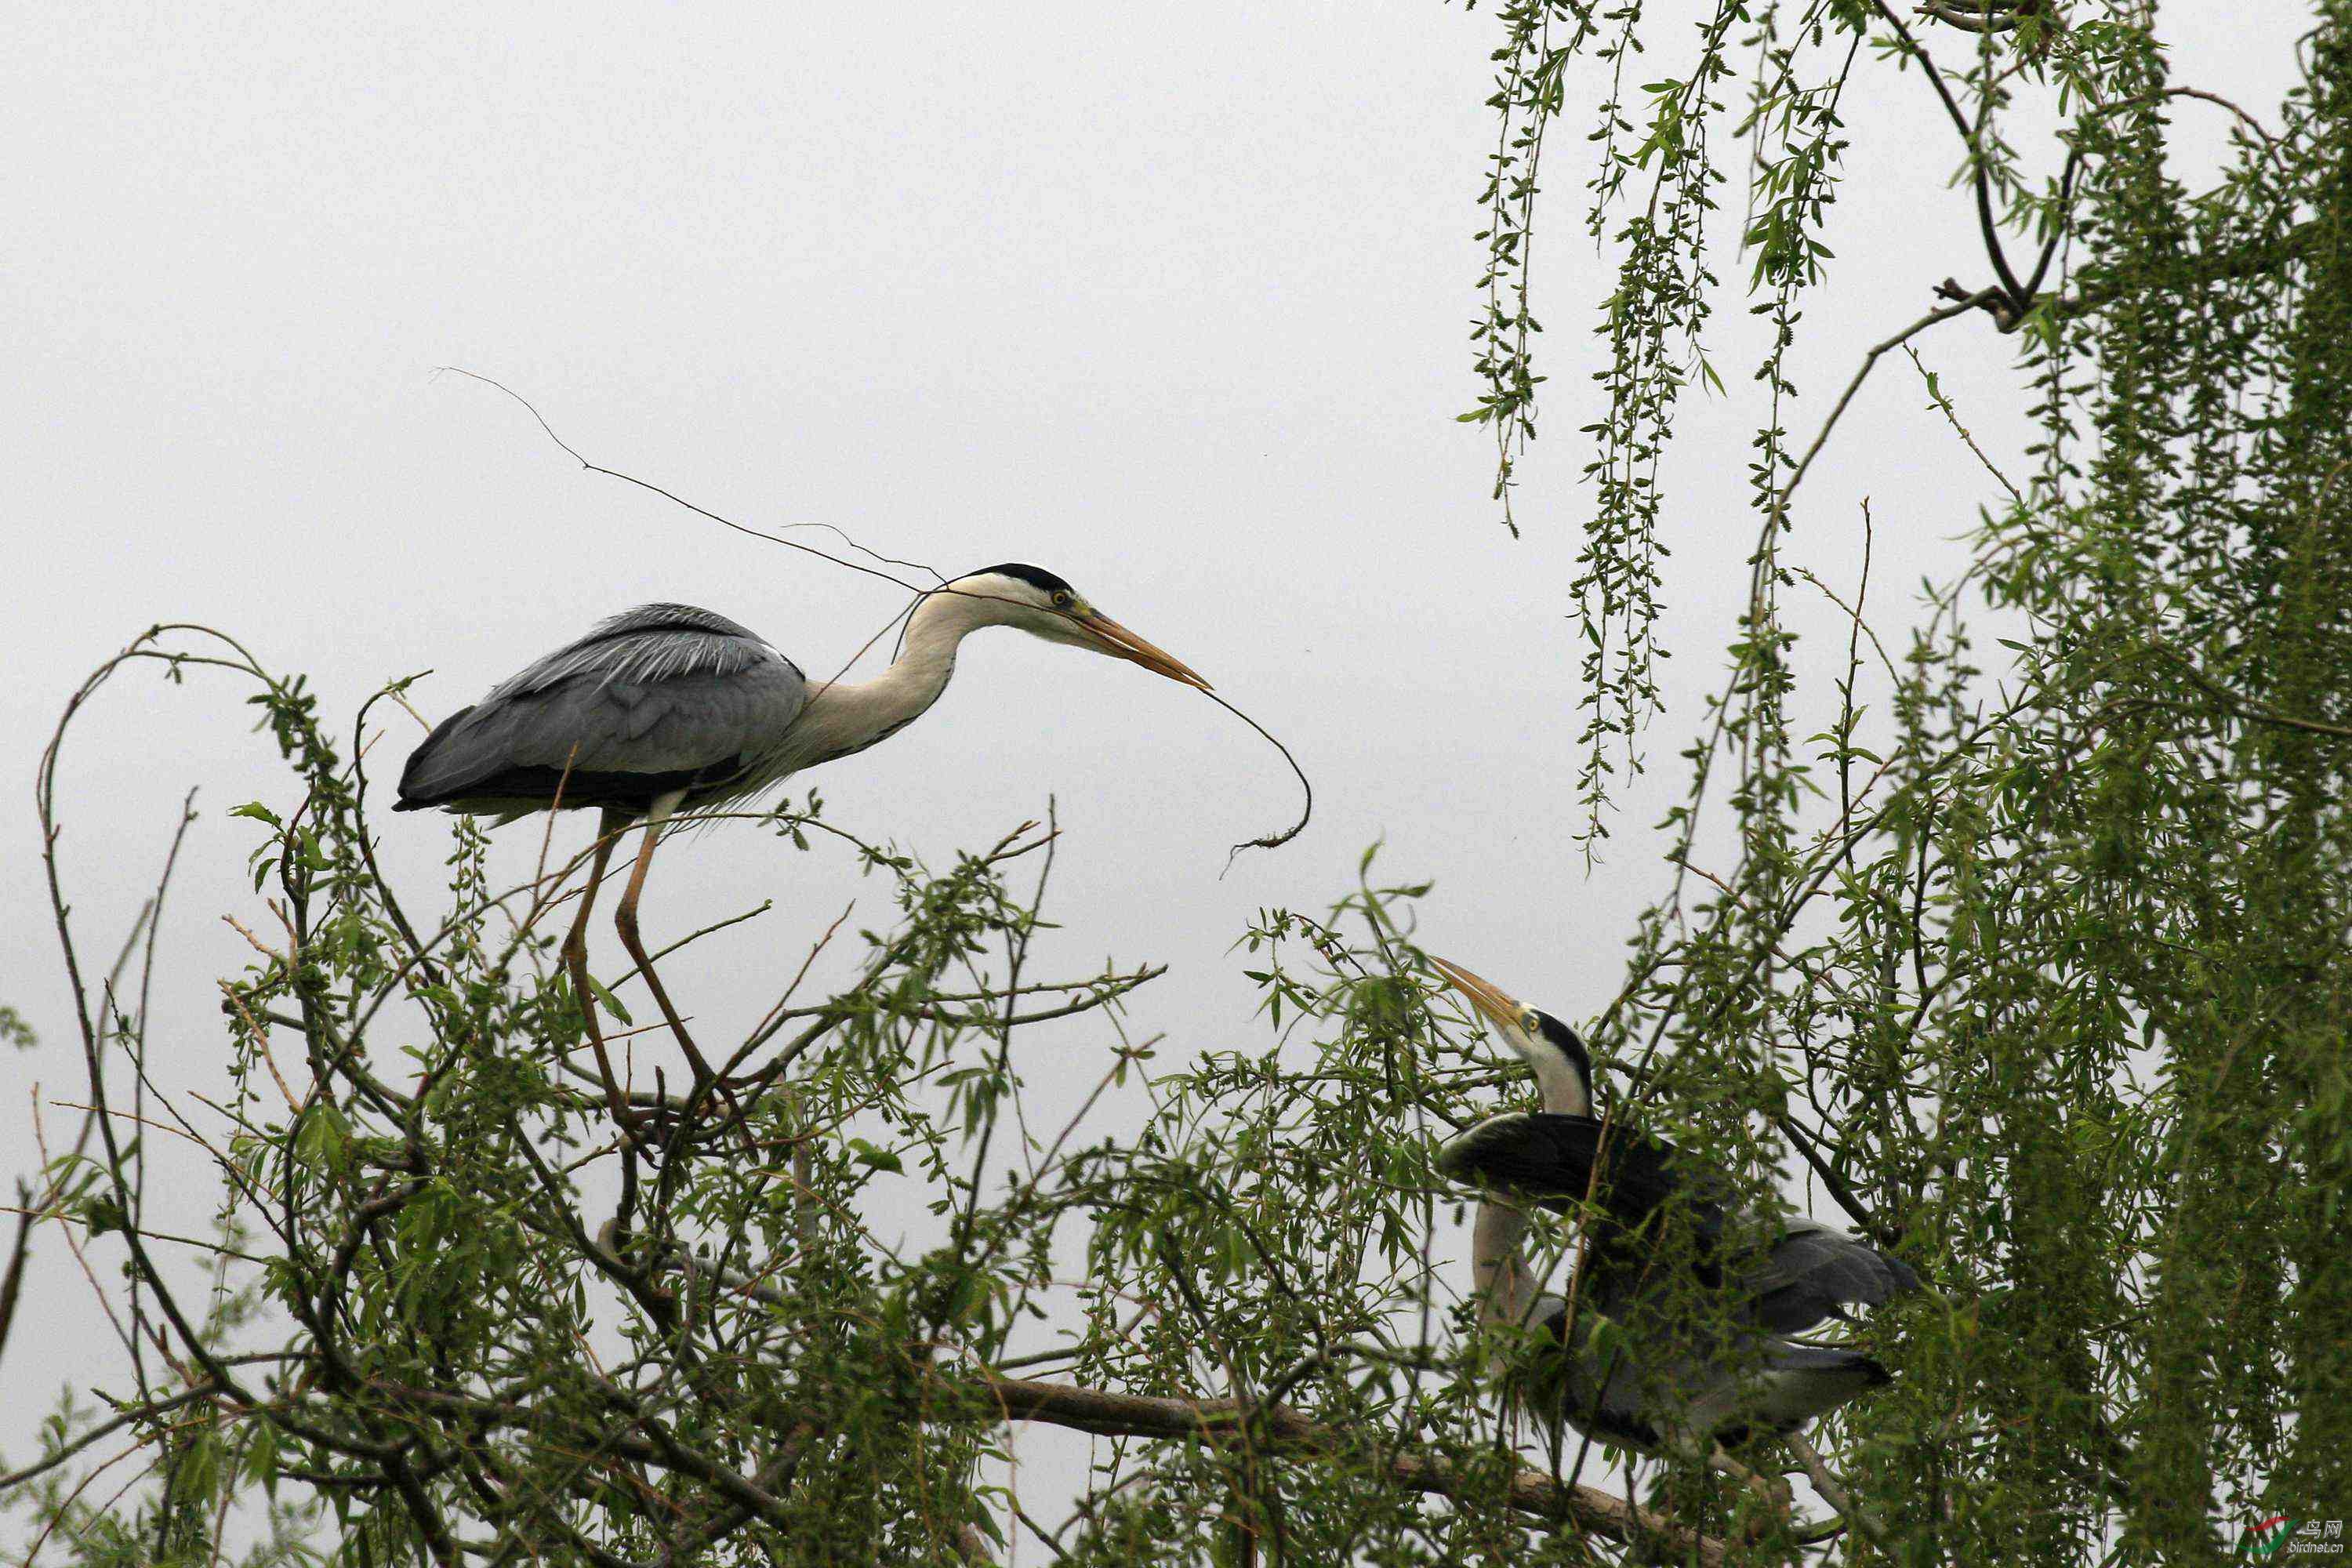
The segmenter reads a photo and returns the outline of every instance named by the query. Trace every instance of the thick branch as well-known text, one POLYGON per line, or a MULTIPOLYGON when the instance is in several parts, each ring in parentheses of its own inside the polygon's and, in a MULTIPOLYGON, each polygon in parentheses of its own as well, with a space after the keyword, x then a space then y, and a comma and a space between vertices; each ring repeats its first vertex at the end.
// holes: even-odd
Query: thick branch
MULTIPOLYGON (((1191 1400, 1129 1394, 1035 1381, 985 1378, 979 1392, 1007 1420, 1032 1420, 1100 1435, 1196 1441, 1213 1445, 1238 1442, 1246 1425, 1263 1448, 1286 1458, 1336 1459, 1364 1452, 1347 1431, 1316 1422, 1287 1405, 1259 1410, 1236 1400, 1191 1400)), ((1537 1470, 1519 1468, 1506 1489, 1508 1506, 1523 1512, 1570 1523, 1615 1541, 1654 1540, 1666 1543, 1678 1557, 1693 1553, 1705 1564, 1724 1563, 1725 1546, 1608 1493, 1562 1483, 1537 1470)), ((1460 1499, 1477 1496, 1478 1488, 1458 1465, 1440 1456, 1403 1448, 1380 1458, 1391 1482, 1414 1492, 1460 1499)))

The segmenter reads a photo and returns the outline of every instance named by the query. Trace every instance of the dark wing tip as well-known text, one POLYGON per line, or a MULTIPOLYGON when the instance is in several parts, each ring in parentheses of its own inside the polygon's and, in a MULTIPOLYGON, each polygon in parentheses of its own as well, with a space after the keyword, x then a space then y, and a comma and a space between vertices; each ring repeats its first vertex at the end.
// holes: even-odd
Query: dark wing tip
POLYGON ((469 705, 457 710, 434 728, 409 755, 404 765, 394 809, 399 811, 425 809, 440 805, 450 796, 446 778, 436 778, 436 764, 446 762, 443 752, 454 731, 479 705, 469 705))
POLYGON ((1768 1349, 1767 1366, 1780 1372, 1859 1377, 1866 1386, 1878 1386, 1892 1382, 1892 1372, 1869 1353, 1850 1346, 1808 1344, 1783 1342, 1768 1349))

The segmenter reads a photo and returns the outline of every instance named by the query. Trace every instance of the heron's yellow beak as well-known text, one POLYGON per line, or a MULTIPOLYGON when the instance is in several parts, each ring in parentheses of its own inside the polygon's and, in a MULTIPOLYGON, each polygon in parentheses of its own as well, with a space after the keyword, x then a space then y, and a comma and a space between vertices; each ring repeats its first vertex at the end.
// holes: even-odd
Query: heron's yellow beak
POLYGON ((1451 987, 1464 994, 1479 1013, 1498 1028, 1520 1028, 1526 1010, 1521 1004, 1475 973, 1444 960, 1431 956, 1429 962, 1446 980, 1451 987))
POLYGON ((1113 620, 1096 612, 1085 611, 1071 617, 1093 640, 1098 651, 1138 664, 1152 672, 1205 691, 1213 689, 1209 682, 1179 660, 1113 620))

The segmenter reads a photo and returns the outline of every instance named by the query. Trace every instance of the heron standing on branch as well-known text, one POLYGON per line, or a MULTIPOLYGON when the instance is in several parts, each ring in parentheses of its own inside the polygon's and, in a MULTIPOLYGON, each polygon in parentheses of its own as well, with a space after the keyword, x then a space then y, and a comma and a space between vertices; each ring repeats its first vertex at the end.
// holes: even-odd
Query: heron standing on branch
POLYGON ((811 684, 795 664, 748 628, 706 610, 669 603, 644 605, 608 619, 585 637, 542 658, 438 725, 406 762, 395 810, 439 808, 509 821, 544 810, 596 808, 603 814, 588 882, 562 950, 609 1093, 618 1096, 597 1022, 586 966, 586 924, 616 837, 636 820, 646 828, 615 918, 618 933, 702 1084, 714 1076, 673 1007, 638 936, 637 905, 662 826, 679 813, 707 812, 747 800, 798 771, 859 752, 894 734, 936 702, 952 675, 959 644, 970 633, 995 625, 1123 659, 1204 691, 1210 685, 1188 667, 1094 609, 1061 577, 1033 565, 1008 563, 977 571, 926 594, 908 617, 898 659, 871 682, 811 684))
POLYGON ((1687 1453, 1756 1486, 1785 1507, 1786 1490, 1764 1482, 1724 1453, 1759 1435, 1786 1436, 1891 1377, 1882 1363, 1856 1350, 1791 1339, 1856 1305, 1875 1306, 1920 1287, 1913 1269, 1844 1232, 1806 1218, 1740 1207, 1729 1176, 1635 1129, 1594 1118, 1591 1058, 1574 1030, 1549 1015, 1527 1007, 1459 965, 1430 960, 1537 1076, 1544 1111, 1492 1116, 1448 1142, 1436 1163, 1448 1178, 1484 1190, 1473 1233, 1473 1264, 1484 1322, 1528 1329, 1564 1350, 1559 1413, 1575 1428, 1602 1441, 1643 1451, 1687 1453), (1522 1253, 1530 1204, 1561 1213, 1588 1212, 1586 1247, 1565 1298, 1540 1293, 1522 1253), (1695 1244, 1683 1255, 1662 1244, 1661 1230, 1677 1206, 1687 1215, 1695 1244), (1596 1335, 1597 1320, 1613 1323, 1615 1334, 1596 1335))

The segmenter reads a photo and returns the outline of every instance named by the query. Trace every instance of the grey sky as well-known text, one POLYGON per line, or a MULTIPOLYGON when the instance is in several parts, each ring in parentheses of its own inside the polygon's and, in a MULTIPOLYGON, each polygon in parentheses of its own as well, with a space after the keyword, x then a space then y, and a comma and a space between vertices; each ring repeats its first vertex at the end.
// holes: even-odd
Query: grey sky
MULTIPOLYGON (((1278 757, 1218 709, 1139 670, 997 632, 972 642, 941 705, 887 745, 811 774, 841 823, 941 859, 1060 801, 1053 955, 1073 970, 1108 952, 1175 966, 1133 1009, 1171 1050, 1265 1041, 1229 945, 1260 906, 1327 904, 1377 837, 1396 876, 1433 877, 1428 944, 1571 1017, 1607 999, 1633 913, 1658 886, 1653 824, 1684 785, 1675 758, 1746 584, 1752 329, 1732 297, 1719 313, 1726 401, 1692 395, 1672 467, 1669 710, 1595 876, 1572 841, 1577 635, 1569 615, 1605 265, 1580 233, 1585 142, 1556 138, 1539 268, 1549 394, 1513 542, 1496 523, 1467 364, 1494 17, 1433 4, 1248 5, 1181 7, 378 7, 297 19, 282 7, 18 6, 0 30, 5 264, 7 679, 0 687, 1 863, 20 896, 0 910, 0 995, 44 1033, 41 1051, 0 1058, 0 1148, 28 1171, 30 1100, 81 1097, 28 799, 34 762, 64 699, 87 668, 155 619, 208 621, 318 685, 339 725, 381 679, 433 668, 414 696, 436 718, 602 615, 654 597, 698 603, 751 625, 816 675, 830 674, 899 607, 897 590, 738 536, 570 463, 511 403, 434 367, 462 364, 523 391, 580 450, 755 526, 818 520, 951 574, 1007 558, 1043 563, 1198 669, 1290 744, 1319 789, 1315 825, 1295 846, 1223 867, 1226 845, 1289 822, 1297 795, 1278 757)), ((166 1087, 215 1084, 224 1055, 211 977, 241 966, 252 827, 225 811, 288 791, 236 689, 123 678, 79 725, 64 773, 67 867, 85 947, 110 951, 153 879, 183 791, 204 793, 168 921, 152 1047, 166 1087)), ((1966 205, 1943 190, 1957 148, 1914 79, 1871 71, 1848 104, 1858 135, 1831 238, 1843 265, 1809 304, 1791 436, 1807 441, 1864 347, 1921 314, 1938 279, 1985 279, 1966 205)), ((1795 557, 1849 586, 1862 496, 1875 497, 1884 624, 1925 572, 1946 573, 1990 483, 1945 434, 1899 360, 1844 426, 1801 512, 1795 557)), ((753 830, 719 831, 666 851, 646 901, 650 938, 775 897, 778 910, 664 966, 714 1033, 749 1026, 822 925, 871 884, 835 853, 799 856, 753 830)), ((16 1453, 68 1366, 105 1376, 110 1342, 48 1232, 25 1309, 56 1352, 0 1365, 0 1448, 16 1453)), ((2202 4, 2173 14, 2188 75, 2265 111, 2284 82, 2290 9, 2202 4)), ((2023 402, 2005 341, 1967 321, 1921 342, 1989 449, 2005 450, 2023 402)), ((421 896, 440 868, 443 822, 383 817, 387 868, 421 896)), ((1804 605, 1815 669, 1843 654, 1833 610, 1804 605)), ((373 756, 387 778, 416 735, 397 721, 373 756)), ((504 852, 524 867, 537 829, 516 828, 504 852)), ((210 1193, 191 1189, 176 1217, 200 1225, 210 1193)))

